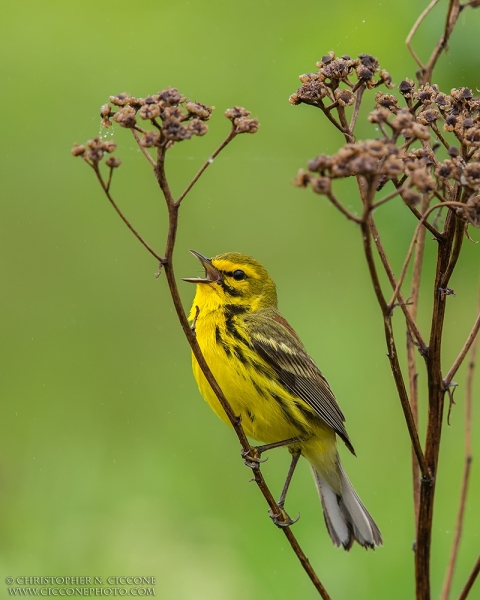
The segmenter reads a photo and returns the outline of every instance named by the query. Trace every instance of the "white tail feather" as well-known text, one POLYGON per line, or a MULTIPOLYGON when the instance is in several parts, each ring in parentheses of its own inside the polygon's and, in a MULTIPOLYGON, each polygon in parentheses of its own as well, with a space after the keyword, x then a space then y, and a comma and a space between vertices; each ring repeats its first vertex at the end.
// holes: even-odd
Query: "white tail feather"
POLYGON ((341 485, 341 493, 337 494, 312 465, 312 470, 322 504, 326 525, 333 543, 337 546, 343 546, 347 551, 356 540, 361 546, 373 548, 382 544, 382 537, 376 524, 356 493, 339 461, 339 466, 341 485))

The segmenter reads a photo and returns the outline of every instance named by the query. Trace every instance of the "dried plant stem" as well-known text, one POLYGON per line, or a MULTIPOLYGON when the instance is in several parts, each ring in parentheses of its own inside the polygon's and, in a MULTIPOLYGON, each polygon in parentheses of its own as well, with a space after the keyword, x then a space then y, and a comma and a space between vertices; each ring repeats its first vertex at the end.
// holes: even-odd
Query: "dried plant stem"
POLYGON ((450 0, 445 23, 444 33, 438 42, 424 70, 423 79, 424 84, 431 82, 432 74, 441 52, 447 48, 448 41, 458 18, 461 8, 460 0, 450 0))
POLYGON ((471 589, 480 571, 480 556, 479 556, 469 577, 460 595, 458 600, 466 600, 471 589))
MULTIPOLYGON (((429 478, 429 472, 420 443, 416 427, 412 413, 403 377, 398 358, 393 331, 392 322, 392 312, 384 297, 381 287, 372 251, 371 236, 372 236, 370 223, 372 219, 369 208, 370 203, 366 200, 365 204, 364 217, 361 224, 364 250, 374 290, 383 315, 384 323, 385 336, 390 364, 404 414, 413 447, 423 476, 429 478)), ((371 183, 369 193, 373 194, 376 186, 375 182, 371 183)))
MULTIPOLYGON (((417 318, 421 277, 425 245, 426 232, 426 228, 422 227, 418 235, 415 251, 413 272, 410 299, 410 303, 408 309, 415 323, 417 318)), ((407 330, 406 342, 407 348, 407 363, 409 384, 410 402, 412 413, 417 430, 418 430, 418 374, 416 368, 416 349, 411 336, 407 330)), ((412 447, 412 475, 414 508, 415 520, 415 531, 417 530, 418 524, 418 516, 420 496, 420 476, 418 462, 414 451, 412 447)), ((426 212, 429 202, 429 198, 427 194, 423 194, 421 208, 422 215, 426 212)))
POLYGON ((415 52, 411 44, 411 41, 421 23, 438 2, 440 0, 433 0, 425 9, 420 15, 414 24, 406 39, 405 43, 412 56, 417 63, 421 69, 424 69, 424 65, 415 52))
POLYGON ((465 343, 450 370, 446 376, 444 380, 444 386, 447 387, 450 385, 455 374, 462 363, 469 349, 476 340, 478 332, 480 328, 480 308, 479 313, 477 317, 473 327, 465 343))
POLYGON ((232 125, 232 129, 227 137, 212 154, 205 162, 191 181, 187 187, 177 200, 177 204, 180 204, 184 198, 195 184, 200 177, 206 169, 213 161, 216 157, 234 138, 238 134, 235 125, 232 125))
POLYGON ((358 224, 362 223, 362 219, 358 218, 345 208, 343 204, 338 200, 331 190, 326 194, 326 195, 332 204, 343 214, 350 220, 358 224))
POLYGON ((422 84, 431 83, 432 74, 441 53, 447 47, 448 41, 455 25, 461 10, 463 8, 459 0, 450 0, 445 23, 444 32, 442 36, 437 43, 426 65, 421 61, 413 49, 411 43, 412 39, 421 23, 438 2, 438 0, 433 0, 421 14, 410 31, 406 39, 406 44, 412 56, 420 67, 419 78, 422 84))
POLYGON ((104 191, 109 201, 117 213, 125 224, 145 248, 162 264, 163 259, 143 238, 136 230, 124 215, 112 197, 109 190, 110 185, 107 185, 103 179, 99 169, 98 163, 94 163, 93 165, 87 161, 84 161, 92 167, 102 188, 104 191))
POLYGON ((154 169, 156 166, 156 162, 145 147, 140 143, 140 139, 137 132, 133 127, 131 130, 136 142, 143 154, 150 163, 154 169))
POLYGON ((431 331, 428 352, 426 359, 429 395, 429 399, 425 456, 432 477, 428 479, 423 477, 421 481, 419 510, 415 559, 415 570, 416 592, 418 600, 430 600, 430 555, 436 476, 442 429, 445 389, 441 369, 441 352, 443 329, 447 296, 444 292, 449 282, 449 277, 455 264, 457 257, 452 254, 453 241, 461 228, 463 232, 463 223, 458 219, 453 211, 449 211, 446 218, 443 240, 439 240, 436 273, 434 288, 434 299, 431 324, 431 331))
MULTIPOLYGON (((464 516, 470 476, 472 457, 471 429, 472 425, 472 408, 473 386, 473 380, 478 342, 478 337, 475 337, 471 345, 467 375, 465 401, 465 452, 464 467, 459 504, 454 537, 451 552, 441 596, 441 600, 449 600, 451 588, 463 528, 464 516)), ((480 313, 480 293, 479 295, 478 309, 480 313)))
MULTIPOLYGON (((376 225, 373 219, 370 219, 370 230, 380 258, 383 266, 393 290, 396 286, 396 279, 387 257, 376 225)), ((416 323, 412 318, 407 305, 400 291, 398 297, 399 304, 404 314, 406 321, 407 328, 418 346, 421 353, 425 352, 427 348, 426 342, 424 340, 416 323)))

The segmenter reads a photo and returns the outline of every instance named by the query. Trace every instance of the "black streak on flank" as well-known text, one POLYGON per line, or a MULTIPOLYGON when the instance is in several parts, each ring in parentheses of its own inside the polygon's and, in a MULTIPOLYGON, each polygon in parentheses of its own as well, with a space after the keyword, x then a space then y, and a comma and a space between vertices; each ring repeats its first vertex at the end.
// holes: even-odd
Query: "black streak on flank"
POLYGON ((247 413, 252 423, 254 422, 255 418, 253 414, 248 410, 247 409, 247 413))
POLYGON ((238 345, 235 345, 233 348, 233 352, 236 357, 244 364, 247 364, 248 362, 247 358, 246 358, 241 349, 238 345))
POLYGON ((221 344, 225 352, 228 357, 232 354, 231 353, 230 349, 221 335, 220 329, 217 325, 215 331, 215 336, 216 342, 217 344, 221 344))
POLYGON ((268 395, 265 390, 260 387, 252 377, 250 377, 251 382, 253 385, 258 395, 261 396, 268 398, 268 395))
POLYGON ((282 397, 276 394, 271 392, 270 395, 280 407, 285 416, 288 421, 298 429, 304 431, 301 425, 289 409, 288 404, 282 397))
POLYGON ((239 332, 235 326, 234 321, 234 313, 225 310, 224 314, 225 316, 225 323, 227 332, 236 339, 241 342, 246 346, 249 345, 247 341, 239 332))
POLYGON ((255 370, 262 375, 270 380, 276 380, 276 376, 275 375, 269 367, 255 360, 252 360, 252 365, 255 370))

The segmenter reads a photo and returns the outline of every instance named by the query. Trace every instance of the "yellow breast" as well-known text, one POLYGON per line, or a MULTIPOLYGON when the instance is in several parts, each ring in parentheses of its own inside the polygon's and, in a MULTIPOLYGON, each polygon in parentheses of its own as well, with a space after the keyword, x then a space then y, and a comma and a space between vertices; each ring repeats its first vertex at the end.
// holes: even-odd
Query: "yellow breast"
MULTIPOLYGON (((311 421, 305 416, 305 403, 292 395, 280 384, 274 371, 248 344, 248 333, 242 325, 241 320, 231 317, 230 324, 222 311, 200 312, 196 324, 196 336, 203 354, 214 376, 236 414, 241 416, 242 424, 247 435, 266 444, 296 437, 309 438, 317 432, 318 427, 313 428, 311 421)), ((230 423, 217 398, 204 376, 195 358, 193 356, 193 372, 201 393, 214 412, 226 423, 230 423)))

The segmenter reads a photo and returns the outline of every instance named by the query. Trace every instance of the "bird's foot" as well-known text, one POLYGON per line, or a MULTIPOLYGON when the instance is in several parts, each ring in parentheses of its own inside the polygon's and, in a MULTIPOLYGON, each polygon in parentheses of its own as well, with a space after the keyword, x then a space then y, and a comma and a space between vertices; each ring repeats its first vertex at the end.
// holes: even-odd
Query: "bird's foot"
POLYGON ((245 465, 252 469, 259 469, 259 465, 267 461, 268 459, 261 460, 261 451, 256 447, 251 447, 250 450, 243 450, 241 454, 244 461, 245 465))
POLYGON ((275 513, 271 510, 269 510, 269 515, 272 520, 277 527, 282 528, 288 527, 296 523, 300 517, 300 513, 296 519, 291 519, 282 506, 278 506, 279 513, 275 513))

